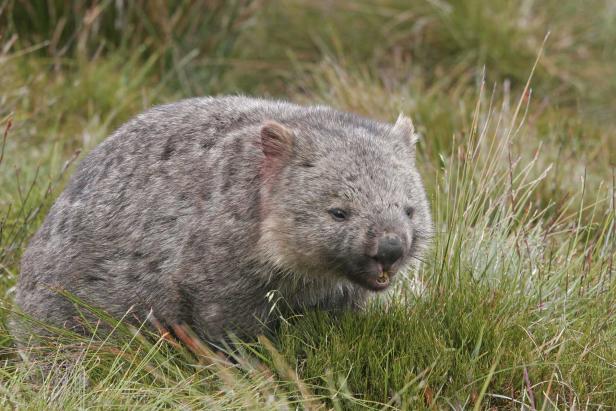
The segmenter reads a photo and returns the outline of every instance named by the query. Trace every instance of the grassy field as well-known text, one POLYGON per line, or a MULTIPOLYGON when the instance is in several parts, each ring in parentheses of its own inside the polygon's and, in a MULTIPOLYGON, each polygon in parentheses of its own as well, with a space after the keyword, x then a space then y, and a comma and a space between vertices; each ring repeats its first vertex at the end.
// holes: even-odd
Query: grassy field
POLYGON ((616 46, 616 4, 610 0, 466 0, 379 1, 324 0, 138 1, 0 0, 0 408, 9 409, 137 408, 142 409, 520 409, 616 409, 616 46), (22 252, 79 159, 125 120, 152 105, 191 96, 232 93, 279 97, 302 103, 322 103, 393 122, 400 111, 412 116, 421 135, 418 161, 428 188, 438 235, 417 274, 426 288, 421 292, 402 285, 388 302, 376 303, 365 312, 334 318, 325 313, 311 313, 286 320, 274 336, 239 345, 231 363, 194 339, 187 330, 178 330, 182 343, 98 315, 116 327, 112 338, 99 339, 61 333, 45 347, 47 376, 39 379, 40 363, 20 362, 6 327, 22 252))

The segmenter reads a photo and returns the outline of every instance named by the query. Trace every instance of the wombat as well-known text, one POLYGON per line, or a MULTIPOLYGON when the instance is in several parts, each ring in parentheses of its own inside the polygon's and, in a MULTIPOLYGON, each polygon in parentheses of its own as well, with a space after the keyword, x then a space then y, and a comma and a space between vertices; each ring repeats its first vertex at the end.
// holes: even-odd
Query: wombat
POLYGON ((411 120, 401 114, 394 126, 323 106, 307 107, 280 101, 235 96, 195 98, 150 109, 122 126, 84 158, 24 253, 15 302, 27 314, 50 324, 79 328, 78 309, 57 290, 65 290, 115 316, 143 322, 150 314, 163 325, 185 324, 205 340, 217 341, 232 333, 243 338, 254 337, 275 321, 271 303, 282 299, 286 308, 298 312, 307 309, 339 310, 360 308, 373 292, 387 290, 397 272, 408 269, 426 247, 433 232, 429 206, 419 173, 414 166, 416 136, 411 120))

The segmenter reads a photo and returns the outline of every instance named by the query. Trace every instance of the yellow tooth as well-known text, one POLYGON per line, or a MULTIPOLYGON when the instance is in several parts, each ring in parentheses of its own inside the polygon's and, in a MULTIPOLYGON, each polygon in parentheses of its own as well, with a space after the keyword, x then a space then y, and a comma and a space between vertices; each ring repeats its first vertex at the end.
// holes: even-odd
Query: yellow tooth
POLYGON ((377 280, 382 283, 388 281, 389 275, 389 273, 387 272, 382 272, 380 276, 379 276, 377 280))

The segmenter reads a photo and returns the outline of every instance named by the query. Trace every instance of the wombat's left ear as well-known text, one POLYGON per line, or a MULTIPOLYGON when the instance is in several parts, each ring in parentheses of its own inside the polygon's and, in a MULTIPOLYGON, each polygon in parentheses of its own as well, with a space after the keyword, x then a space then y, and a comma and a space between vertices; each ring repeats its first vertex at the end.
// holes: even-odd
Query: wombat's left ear
POLYGON ((411 150, 414 155, 415 149, 415 145, 418 139, 412 120, 408 117, 401 113, 400 113, 390 133, 395 136, 398 140, 404 142, 411 150))

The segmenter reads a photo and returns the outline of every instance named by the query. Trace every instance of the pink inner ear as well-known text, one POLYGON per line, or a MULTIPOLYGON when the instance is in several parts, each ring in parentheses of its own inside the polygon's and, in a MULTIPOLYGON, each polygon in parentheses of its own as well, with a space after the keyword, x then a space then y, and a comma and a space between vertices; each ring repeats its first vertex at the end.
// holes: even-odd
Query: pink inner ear
POLYGON ((286 149, 283 143, 274 136, 268 135, 270 131, 262 130, 261 139, 261 144, 263 152, 266 157, 280 157, 285 155, 286 149))
POLYGON ((268 121, 261 127, 261 138, 262 150, 267 157, 277 157, 290 156, 293 144, 293 136, 292 131, 288 129, 283 125, 274 121, 268 121))
POLYGON ((263 177, 268 178, 276 174, 284 166, 291 155, 293 146, 293 132, 280 123, 273 121, 268 121, 262 126, 260 134, 261 148, 265 156, 261 172, 263 177))

